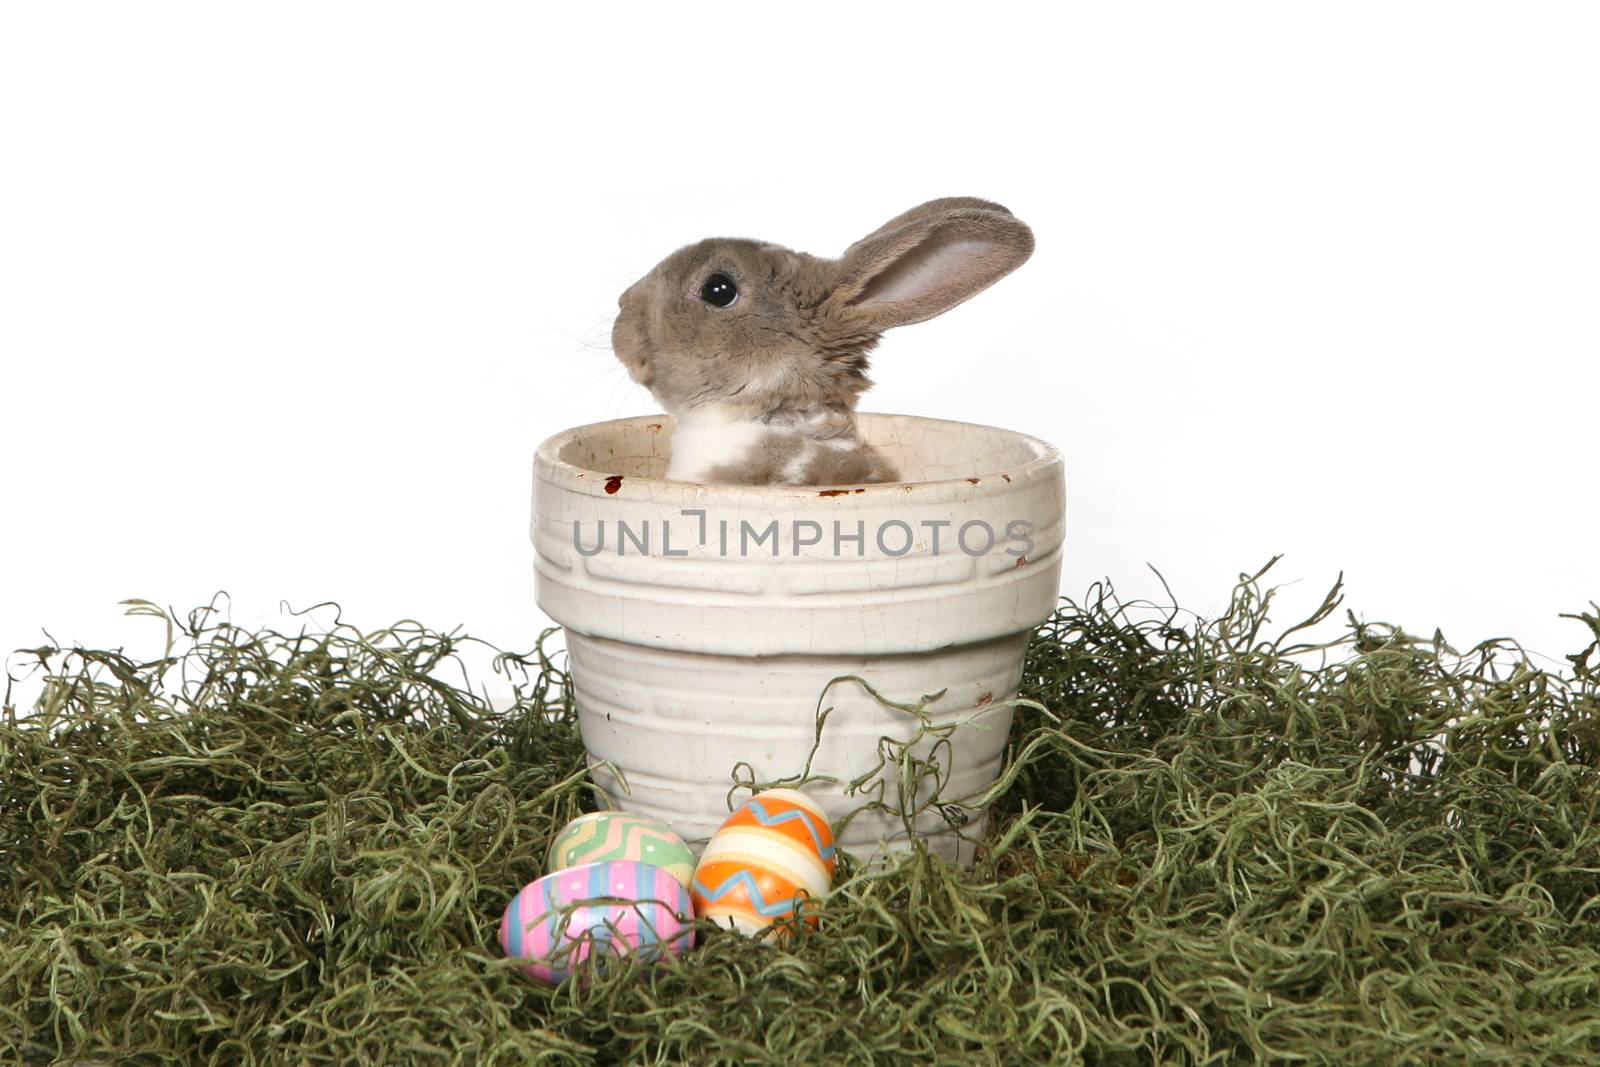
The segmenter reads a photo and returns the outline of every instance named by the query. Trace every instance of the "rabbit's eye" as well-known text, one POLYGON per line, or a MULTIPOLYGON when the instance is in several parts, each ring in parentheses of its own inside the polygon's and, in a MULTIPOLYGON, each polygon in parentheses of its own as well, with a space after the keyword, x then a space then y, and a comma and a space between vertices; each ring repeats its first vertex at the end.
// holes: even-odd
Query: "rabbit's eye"
POLYGON ((707 303, 719 308, 726 308, 734 303, 738 295, 738 290, 731 279, 720 273, 714 273, 707 278, 700 289, 700 298, 707 303))

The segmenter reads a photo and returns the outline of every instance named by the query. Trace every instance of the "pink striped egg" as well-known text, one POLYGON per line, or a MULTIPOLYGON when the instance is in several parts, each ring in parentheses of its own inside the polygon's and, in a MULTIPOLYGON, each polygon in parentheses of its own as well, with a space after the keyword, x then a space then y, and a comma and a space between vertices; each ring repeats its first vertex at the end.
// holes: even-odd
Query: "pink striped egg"
POLYGON ((692 905, 684 885, 668 871, 650 864, 619 860, 593 863, 554 871, 525 886, 509 903, 502 918, 500 945, 509 957, 525 962, 525 972, 551 985, 566 980, 582 962, 635 954, 646 960, 682 953, 694 945, 692 905))

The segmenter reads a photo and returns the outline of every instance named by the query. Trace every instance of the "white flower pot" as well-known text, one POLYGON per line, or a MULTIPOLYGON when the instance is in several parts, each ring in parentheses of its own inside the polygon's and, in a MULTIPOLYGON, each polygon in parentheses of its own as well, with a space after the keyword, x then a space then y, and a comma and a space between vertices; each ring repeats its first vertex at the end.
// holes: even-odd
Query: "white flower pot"
MULTIPOLYGON (((663 480, 673 434, 670 417, 636 418, 577 427, 548 439, 537 451, 533 522, 539 606, 564 628, 581 729, 596 781, 619 809, 661 817, 690 843, 703 843, 726 816, 737 764, 763 783, 809 771, 838 781, 804 786, 836 820, 865 801, 844 795, 844 786, 880 761, 880 738, 910 739, 923 727, 914 714, 883 704, 855 682, 828 683, 839 676, 858 675, 890 701, 912 704, 941 691, 924 709, 932 726, 955 726, 948 743, 935 749, 928 735, 912 751, 939 761, 944 801, 973 797, 994 781, 1002 762, 1028 635, 1057 604, 1063 543, 1064 483, 1060 453, 1046 442, 1006 430, 934 419, 863 414, 859 429, 911 482, 839 489, 707 485, 663 480), (834 709, 817 741, 818 704, 834 709)), ((896 812, 867 812, 850 822, 839 843, 864 858, 908 843, 904 803, 891 780, 881 796, 896 812)), ((969 863, 985 819, 978 810, 958 835, 934 809, 913 818, 913 830, 944 855, 969 863)))

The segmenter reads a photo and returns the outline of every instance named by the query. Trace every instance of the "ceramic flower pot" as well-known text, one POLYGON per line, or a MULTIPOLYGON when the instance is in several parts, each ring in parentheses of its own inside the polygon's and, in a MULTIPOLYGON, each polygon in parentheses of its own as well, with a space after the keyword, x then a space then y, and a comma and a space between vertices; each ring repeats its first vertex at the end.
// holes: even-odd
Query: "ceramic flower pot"
POLYGON ((706 485, 664 480, 673 426, 669 417, 637 418, 577 427, 546 440, 537 452, 533 520, 539 606, 564 628, 580 724, 596 782, 620 809, 662 818, 690 843, 703 843, 726 817, 735 771, 764 783, 803 772, 837 780, 805 786, 835 820, 876 794, 891 810, 859 814, 841 833, 839 845, 863 857, 906 846, 914 833, 948 857, 970 862, 985 814, 973 809, 959 834, 926 802, 934 791, 945 802, 977 796, 1000 770, 1028 635, 1056 606, 1063 548, 1064 484, 1061 455, 1046 442, 1006 430, 934 419, 864 414, 861 435, 893 462, 910 482, 839 488, 706 485), (845 796, 846 784, 871 774, 893 743, 909 741, 912 759, 932 759, 939 769, 914 791, 897 786, 892 769, 878 792, 845 796), (922 706, 922 716, 891 706, 842 676, 857 676, 889 701, 922 706), (818 711, 832 710, 818 735, 818 711))

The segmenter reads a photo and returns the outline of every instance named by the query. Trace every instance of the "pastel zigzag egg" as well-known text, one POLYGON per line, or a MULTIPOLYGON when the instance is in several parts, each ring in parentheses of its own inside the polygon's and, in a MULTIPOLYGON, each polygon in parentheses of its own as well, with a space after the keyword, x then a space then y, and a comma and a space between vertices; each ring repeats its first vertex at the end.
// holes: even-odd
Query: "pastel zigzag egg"
POLYGON ((694 946, 692 904, 684 885, 661 867, 629 861, 607 861, 554 871, 525 886, 505 908, 499 938, 507 956, 525 962, 525 972, 552 985, 565 980, 587 961, 599 963, 631 955, 647 960, 679 954, 694 946))
POLYGON ((757 794, 734 811, 712 837, 700 859, 690 889, 696 915, 753 935, 776 921, 793 916, 804 898, 823 898, 829 890, 835 867, 835 846, 831 828, 819 805, 797 790, 777 789, 757 794))
POLYGON ((615 811, 587 813, 570 822, 552 841, 547 856, 547 869, 614 860, 627 860, 646 863, 663 868, 686 886, 692 877, 695 860, 689 846, 665 822, 645 816, 615 811))

